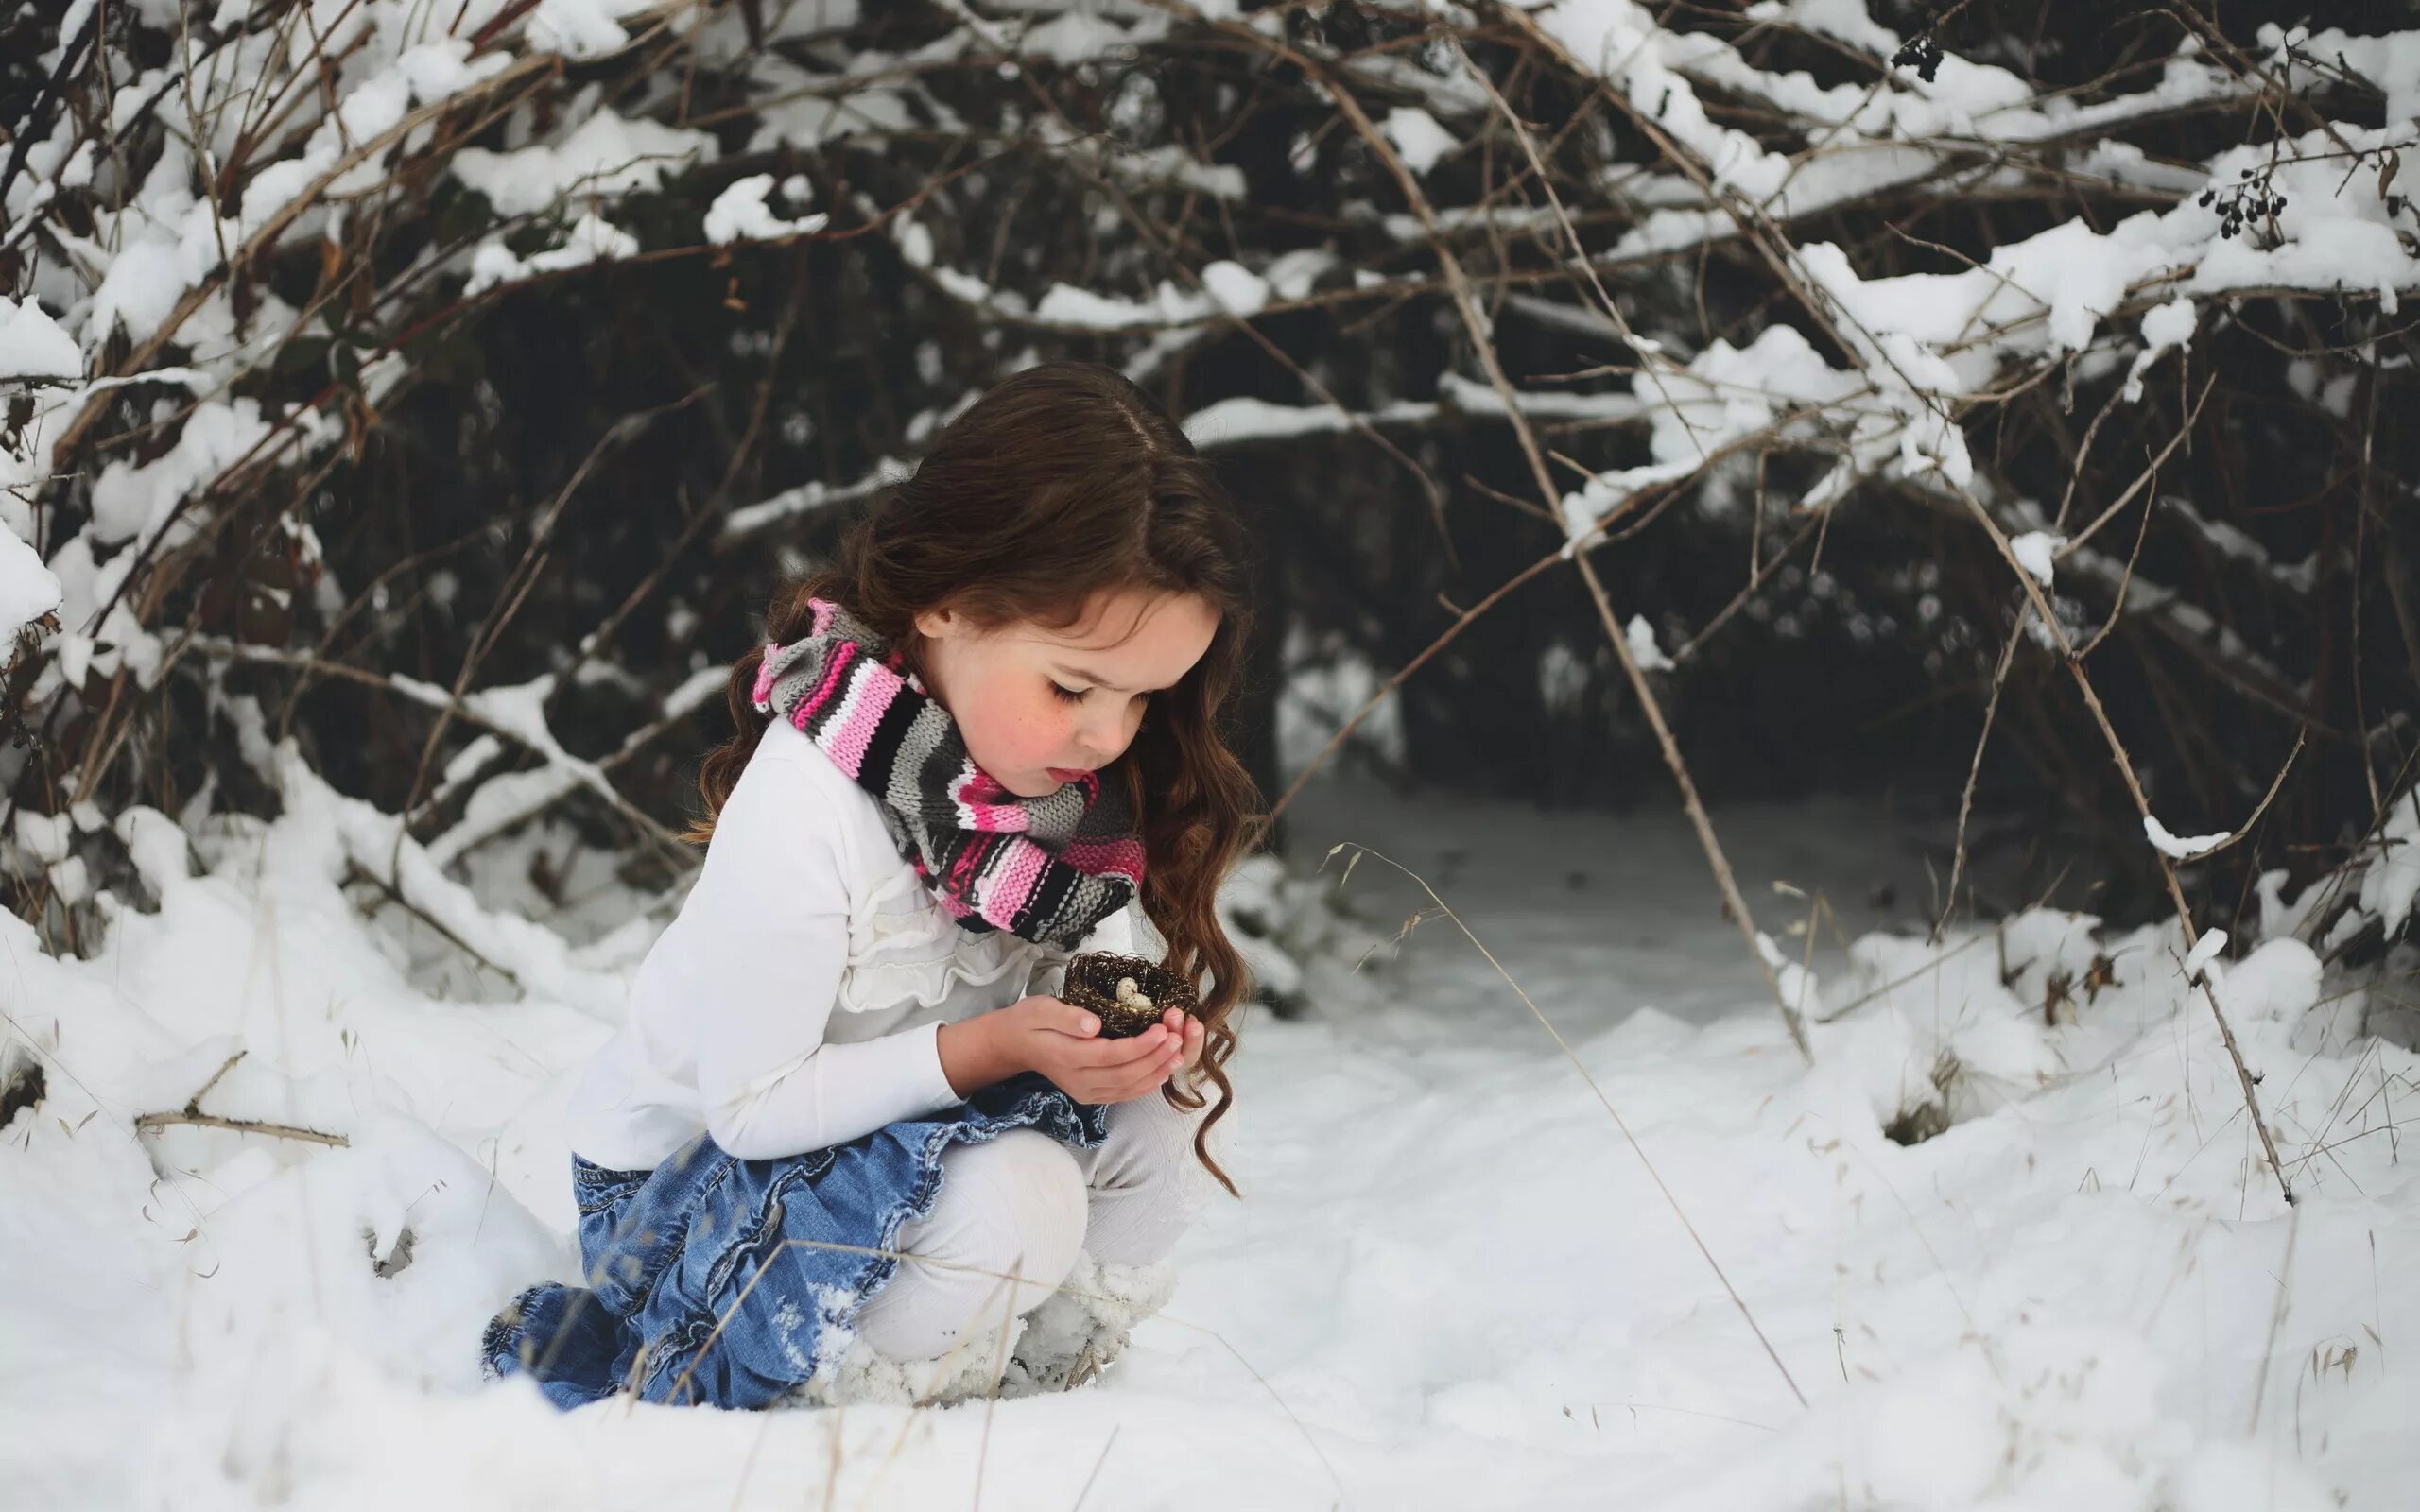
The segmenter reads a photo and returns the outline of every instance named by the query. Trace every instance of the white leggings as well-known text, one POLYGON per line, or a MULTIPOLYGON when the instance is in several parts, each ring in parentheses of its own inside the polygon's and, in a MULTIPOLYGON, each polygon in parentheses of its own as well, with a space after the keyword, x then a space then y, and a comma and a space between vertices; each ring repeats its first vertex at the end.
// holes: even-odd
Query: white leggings
POLYGON ((1028 1314, 1070 1276, 1081 1249, 1101 1264, 1144 1265, 1165 1259, 1205 1199, 1210 1178, 1191 1150, 1201 1113, 1175 1109, 1157 1091, 1107 1108, 1107 1140, 1097 1149, 1079 1149, 1033 1128, 1011 1129, 985 1143, 954 1144, 942 1154, 942 1186, 930 1215, 903 1225, 894 1246, 905 1255, 890 1280, 861 1308, 855 1327, 866 1344, 896 1361, 931 1360, 946 1354, 962 1336, 998 1326, 1008 1315, 1028 1314))

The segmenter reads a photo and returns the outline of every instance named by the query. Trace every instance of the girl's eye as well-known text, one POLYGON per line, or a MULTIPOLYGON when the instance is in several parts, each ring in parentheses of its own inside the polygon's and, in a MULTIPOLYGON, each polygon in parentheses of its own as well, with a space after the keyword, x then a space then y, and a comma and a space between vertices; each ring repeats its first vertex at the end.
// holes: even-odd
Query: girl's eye
POLYGON ((1084 696, 1083 690, 1072 690, 1058 684, 1053 679, 1050 685, 1054 696, 1061 700, 1071 703, 1080 701, 1084 696))

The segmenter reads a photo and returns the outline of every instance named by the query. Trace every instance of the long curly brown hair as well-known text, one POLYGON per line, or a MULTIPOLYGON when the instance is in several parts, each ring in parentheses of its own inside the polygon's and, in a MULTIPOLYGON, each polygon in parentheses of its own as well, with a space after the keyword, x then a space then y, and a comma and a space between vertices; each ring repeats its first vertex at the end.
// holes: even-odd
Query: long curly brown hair
MULTIPOLYGON (((1140 902, 1168 947, 1167 967, 1197 984, 1205 1036, 1200 1070, 1219 1094, 1194 1138, 1196 1156, 1231 1194, 1240 1193, 1207 1151, 1208 1132, 1234 1102, 1225 1066, 1236 1047, 1231 1017, 1252 988, 1245 964, 1217 919, 1214 895, 1258 826, 1262 796, 1226 742, 1250 626, 1250 537, 1215 472, 1157 403, 1112 368, 1063 360, 1028 368, 997 385, 942 429, 911 477, 888 487, 844 534, 833 561, 807 577, 785 582, 772 596, 765 638, 732 668, 726 698, 737 733, 706 756, 699 781, 708 811, 683 837, 702 846, 766 728, 751 698, 765 643, 786 644, 808 631, 811 596, 840 603, 924 671, 916 615, 947 605, 986 629, 1025 622, 1063 631, 1078 623, 1096 593, 1130 589, 1198 594, 1218 610, 1219 626, 1204 655, 1175 686, 1152 697, 1131 747, 1107 771, 1125 782, 1148 854, 1140 902)), ((1170 1105, 1191 1112, 1206 1106, 1204 1093, 1174 1077, 1162 1091, 1170 1105)))

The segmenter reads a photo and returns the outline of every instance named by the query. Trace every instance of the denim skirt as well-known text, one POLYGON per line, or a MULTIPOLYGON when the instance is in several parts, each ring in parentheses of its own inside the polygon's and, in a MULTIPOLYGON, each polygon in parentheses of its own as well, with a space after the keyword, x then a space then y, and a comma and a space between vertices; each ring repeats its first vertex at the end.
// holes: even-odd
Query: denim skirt
POLYGON ((899 1228, 931 1212, 943 1180, 942 1155, 953 1143, 983 1143, 1009 1129, 1032 1126, 1078 1147, 1098 1147, 1106 1136, 1104 1108, 1076 1101, 1033 1072, 990 1086, 930 1119, 901 1120, 847 1143, 778 1160, 739 1160, 701 1133, 652 1170, 612 1170, 571 1157, 584 1287, 547 1282, 528 1287, 488 1323, 480 1345, 484 1375, 527 1374, 556 1405, 568 1409, 625 1392, 644 1401, 758 1409, 780 1399, 837 1356, 859 1310, 894 1274, 899 1228))

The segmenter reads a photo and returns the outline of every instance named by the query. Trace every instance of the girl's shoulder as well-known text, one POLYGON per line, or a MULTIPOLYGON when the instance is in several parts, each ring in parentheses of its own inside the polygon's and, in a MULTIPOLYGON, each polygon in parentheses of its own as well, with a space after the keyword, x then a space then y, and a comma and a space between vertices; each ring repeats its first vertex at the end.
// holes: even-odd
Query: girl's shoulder
POLYGON ((726 815, 735 806, 740 826, 765 825, 794 840, 803 829, 826 838, 842 865, 855 868, 865 865, 869 856, 887 857, 890 850, 876 800, 838 767, 811 739, 783 720, 769 722, 725 804, 726 815))

